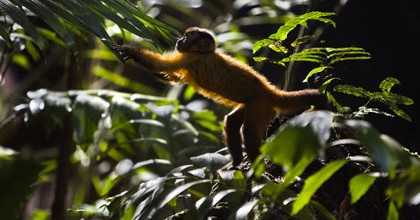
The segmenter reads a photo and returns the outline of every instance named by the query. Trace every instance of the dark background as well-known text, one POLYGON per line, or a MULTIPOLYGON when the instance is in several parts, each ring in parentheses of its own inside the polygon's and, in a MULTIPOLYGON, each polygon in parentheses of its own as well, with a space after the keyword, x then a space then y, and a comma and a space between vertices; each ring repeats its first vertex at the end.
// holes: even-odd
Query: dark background
POLYGON ((418 55, 420 45, 418 37, 420 32, 420 8, 418 2, 413 0, 396 1, 388 0, 370 0, 366 1, 350 0, 341 10, 336 19, 337 27, 326 31, 322 38, 329 44, 339 46, 359 46, 371 53, 372 59, 362 66, 353 66, 339 76, 349 84, 363 87, 372 91, 378 91, 379 82, 390 76, 397 78, 401 83, 392 89, 395 93, 407 96, 413 99, 415 103, 409 106, 400 106, 412 119, 412 123, 397 117, 391 118, 372 114, 366 119, 375 125, 378 130, 395 138, 402 144, 411 149, 420 151, 420 127, 419 108, 420 94, 417 90, 419 86, 417 79, 420 72, 420 59, 418 55))

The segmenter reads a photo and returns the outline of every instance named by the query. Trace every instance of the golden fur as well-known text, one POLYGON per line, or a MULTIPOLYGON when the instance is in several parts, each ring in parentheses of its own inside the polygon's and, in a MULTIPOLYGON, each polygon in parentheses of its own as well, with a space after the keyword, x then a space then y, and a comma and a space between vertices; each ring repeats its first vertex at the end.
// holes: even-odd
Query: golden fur
POLYGON ((241 145, 243 142, 249 159, 254 160, 259 153, 259 147, 265 136, 266 127, 275 115, 275 111, 279 112, 299 111, 307 109, 312 105, 324 105, 326 101, 324 96, 317 90, 309 89, 289 92, 280 90, 269 82, 265 77, 246 64, 240 62, 228 55, 215 51, 216 43, 212 35, 205 29, 193 27, 186 30, 184 36, 177 41, 176 51, 160 54, 144 49, 135 50, 124 46, 117 46, 113 48, 148 70, 162 74, 169 82, 180 82, 192 85, 198 92, 211 99, 235 108, 230 114, 225 117, 225 140, 232 156, 234 166, 237 166, 243 159, 241 145))

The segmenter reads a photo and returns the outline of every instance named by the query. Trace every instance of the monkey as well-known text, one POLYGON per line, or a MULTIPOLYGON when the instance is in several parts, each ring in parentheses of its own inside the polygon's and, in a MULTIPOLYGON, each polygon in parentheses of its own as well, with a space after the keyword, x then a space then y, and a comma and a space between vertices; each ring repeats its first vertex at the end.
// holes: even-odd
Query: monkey
POLYGON ((191 27, 186 30, 181 38, 177 40, 174 51, 161 54, 145 49, 135 49, 125 45, 113 45, 112 49, 123 56, 123 61, 131 59, 142 67, 152 72, 159 74, 168 82, 179 82, 189 84, 195 88, 199 93, 208 98, 234 109, 224 117, 224 128, 223 135, 225 143, 231 156, 231 166, 238 167, 242 162, 244 158, 242 147, 243 144, 248 161, 253 162, 260 153, 259 149, 265 140, 267 127, 277 113, 287 113, 307 110, 313 106, 322 108, 327 101, 326 96, 316 89, 306 89, 294 91, 284 91, 271 84, 268 79, 248 65, 224 53, 216 51, 216 40, 209 30, 197 27, 191 27))

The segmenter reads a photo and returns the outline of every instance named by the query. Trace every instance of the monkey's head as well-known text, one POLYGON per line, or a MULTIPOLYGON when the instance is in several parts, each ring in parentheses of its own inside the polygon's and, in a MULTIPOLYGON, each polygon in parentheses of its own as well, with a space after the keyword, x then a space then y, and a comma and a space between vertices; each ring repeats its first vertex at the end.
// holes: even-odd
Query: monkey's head
POLYGON ((176 43, 176 49, 180 52, 184 52, 207 53, 212 53, 215 51, 216 47, 216 43, 214 38, 212 34, 207 30, 202 28, 194 27, 189 27, 185 32, 182 38, 179 39, 176 43))

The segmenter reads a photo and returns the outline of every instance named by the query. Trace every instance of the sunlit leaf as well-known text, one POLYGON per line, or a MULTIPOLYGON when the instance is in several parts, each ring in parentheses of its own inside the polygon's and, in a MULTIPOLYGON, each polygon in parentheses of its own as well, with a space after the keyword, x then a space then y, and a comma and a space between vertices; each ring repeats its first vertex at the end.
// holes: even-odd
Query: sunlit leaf
POLYGON ((398 209, 393 201, 391 200, 389 203, 388 211, 387 216, 387 220, 395 220, 399 219, 399 216, 398 209))
POLYGON ((372 97, 373 95, 372 93, 360 87, 356 87, 348 85, 336 85, 333 89, 334 91, 346 94, 352 95, 357 97, 368 98, 372 97))
POLYGON ((253 51, 254 55, 259 49, 260 51, 260 48, 265 47, 275 42, 276 41, 274 41, 270 39, 262 39, 264 40, 260 40, 254 43, 253 47, 253 51))
POLYGON ((390 91, 394 85, 399 84, 400 84, 400 81, 397 79, 393 77, 388 77, 382 81, 379 86, 380 89, 387 92, 391 92, 390 91))
POLYGON ((321 67, 317 67, 313 69, 309 72, 305 78, 305 81, 309 81, 307 80, 312 76, 324 71, 325 70, 332 67, 328 66, 319 66, 321 67))
POLYGON ((350 180, 349 186, 349 190, 351 197, 351 204, 353 204, 357 202, 362 196, 366 194, 366 193, 375 181, 376 177, 370 174, 368 174, 362 173, 355 176, 350 180))
POLYGON ((335 13, 331 12, 324 12, 315 11, 307 13, 306 13, 299 16, 291 19, 281 26, 275 34, 270 35, 269 39, 284 41, 287 37, 289 33, 299 25, 307 26, 307 22, 310 20, 315 20, 330 24, 335 27, 335 22, 332 20, 325 17, 329 17, 335 15, 335 13))
POLYGON ((389 106, 392 111, 398 116, 410 122, 412 121, 410 116, 401 109, 399 108, 395 105, 391 105, 389 106))
POLYGON ((131 89, 137 92, 144 93, 151 93, 155 92, 155 89, 151 87, 146 85, 129 79, 119 74, 113 72, 98 65, 92 69, 92 71, 95 75, 105 79, 119 86, 131 89))
POLYGON ((414 205, 420 205, 420 199, 419 197, 420 193, 420 160, 415 160, 416 165, 411 167, 413 168, 404 170, 389 186, 386 190, 386 194, 391 197, 393 201, 397 207, 401 207, 405 204, 414 205))
POLYGON ((291 168, 298 164, 300 160, 311 160, 315 158, 321 149, 325 148, 327 139, 329 138, 330 131, 329 131, 332 121, 332 113, 324 111, 315 111, 302 114, 293 118, 280 128, 273 138, 261 147, 261 152, 275 163, 281 165, 291 168))

